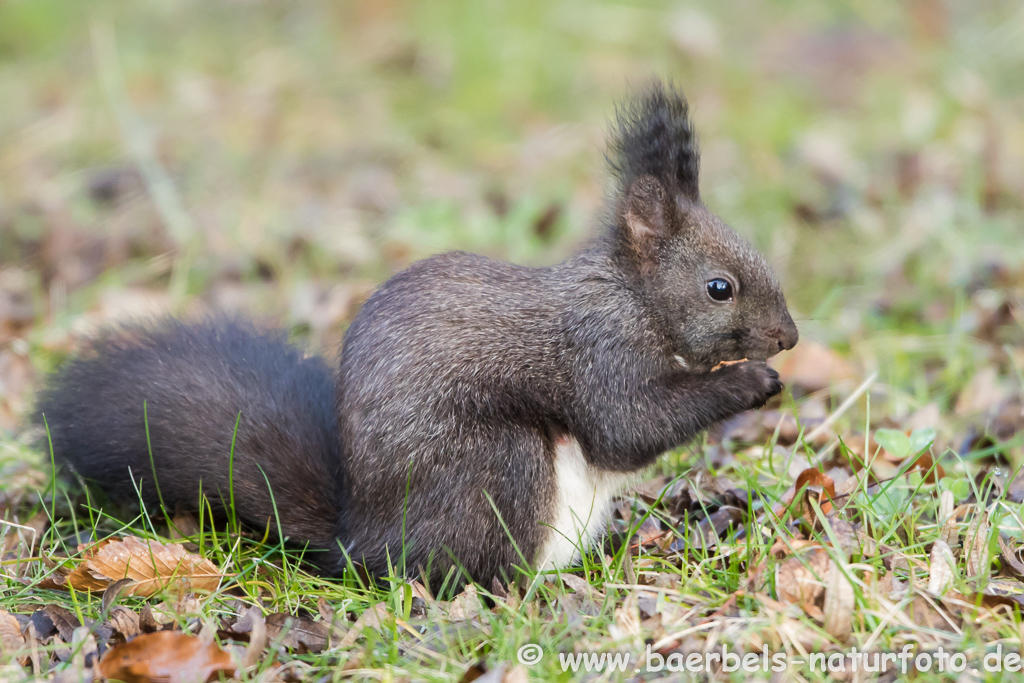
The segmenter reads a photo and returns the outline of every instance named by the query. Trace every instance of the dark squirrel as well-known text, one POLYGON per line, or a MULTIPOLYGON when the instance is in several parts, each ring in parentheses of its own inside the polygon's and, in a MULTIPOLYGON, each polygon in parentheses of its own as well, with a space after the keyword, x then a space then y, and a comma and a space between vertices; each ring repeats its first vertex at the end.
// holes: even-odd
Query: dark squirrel
POLYGON ((617 184, 605 233, 560 265, 532 269, 458 251, 428 258, 393 276, 368 299, 345 334, 338 372, 287 343, 286 337, 231 318, 141 325, 103 334, 49 379, 38 401, 38 423, 47 425, 54 457, 113 497, 173 508, 197 508, 201 493, 224 515, 233 489, 235 515, 250 528, 280 532, 325 574, 341 574, 350 558, 378 576, 392 569, 439 578, 454 566, 478 582, 512 573, 514 566, 565 567, 602 534, 611 500, 624 483, 666 451, 686 443, 711 425, 741 411, 760 407, 783 386, 765 360, 797 343, 798 333, 772 269, 752 247, 703 206, 698 189, 698 151, 683 95, 656 82, 620 109, 607 153, 617 184), (711 371, 721 361, 746 360, 711 371))

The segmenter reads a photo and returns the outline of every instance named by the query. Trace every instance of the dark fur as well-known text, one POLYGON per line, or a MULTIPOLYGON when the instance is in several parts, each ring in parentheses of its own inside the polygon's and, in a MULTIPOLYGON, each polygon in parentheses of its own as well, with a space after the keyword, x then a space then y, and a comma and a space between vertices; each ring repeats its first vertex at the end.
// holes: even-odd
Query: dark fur
POLYGON ((311 561, 334 570, 341 556, 336 543, 340 492, 339 450, 334 409, 335 375, 320 357, 306 358, 279 332, 258 331, 251 324, 230 320, 211 320, 188 324, 168 319, 154 326, 135 326, 110 332, 92 341, 79 356, 51 377, 38 399, 38 421, 48 426, 55 456, 118 501, 138 501, 136 486, 152 511, 159 505, 153 470, 154 463, 159 492, 171 512, 177 509, 198 510, 201 489, 222 519, 229 504, 229 461, 236 420, 241 412, 234 449, 233 482, 236 514, 248 527, 277 533, 269 480, 284 533, 294 541, 332 552, 310 555, 311 561), (147 423, 152 451, 152 464, 146 437, 147 423))
POLYGON ((782 387, 764 360, 796 343, 796 331, 777 282, 762 257, 699 203, 695 142, 682 96, 657 84, 621 112, 610 156, 620 184, 606 235, 559 266, 531 269, 463 253, 448 253, 416 263, 384 284, 365 304, 345 336, 336 396, 330 395, 331 376, 319 361, 305 360, 282 343, 228 322, 225 327, 169 323, 155 331, 108 337, 53 379, 40 404, 50 423, 56 455, 110 490, 126 490, 126 467, 149 469, 141 418, 142 398, 149 400, 151 433, 164 498, 170 503, 194 501, 200 476, 205 490, 226 490, 227 451, 236 412, 243 413, 236 460, 236 502, 242 484, 246 522, 262 526, 270 508, 258 461, 271 479, 286 536, 328 550, 329 571, 343 568, 334 539, 375 574, 386 571, 389 563, 412 571, 430 566, 435 577, 456 559, 475 579, 487 580, 534 556, 546 536, 555 500, 554 457, 556 441, 569 435, 579 441, 591 466, 618 472, 638 470, 721 419, 761 405, 782 387), (711 302, 704 287, 710 277, 728 277, 738 288, 735 303, 711 302), (742 358, 751 360, 710 373, 717 361, 742 358), (326 423, 337 416, 337 433, 326 423))
POLYGON ((629 100, 619 107, 616 124, 609 142, 608 161, 617 178, 620 190, 625 193, 636 178, 646 175, 657 177, 671 194, 681 194, 691 201, 698 201, 699 155, 697 141, 690 122, 687 102, 681 95, 656 83, 647 90, 644 97, 629 100))

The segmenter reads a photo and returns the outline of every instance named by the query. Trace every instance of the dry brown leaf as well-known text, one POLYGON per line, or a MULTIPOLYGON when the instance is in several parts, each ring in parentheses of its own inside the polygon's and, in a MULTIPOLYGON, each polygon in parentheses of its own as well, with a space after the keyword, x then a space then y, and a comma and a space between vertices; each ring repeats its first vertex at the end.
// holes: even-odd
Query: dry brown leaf
POLYGON ((858 526, 847 520, 832 516, 826 519, 833 532, 829 536, 830 540, 834 539, 838 545, 837 550, 842 551, 843 555, 848 559, 855 553, 860 552, 864 553, 863 538, 867 535, 861 534, 858 526))
POLYGON ((116 632, 121 634, 126 640, 132 638, 141 632, 140 622, 140 618, 138 614, 131 610, 121 606, 115 606, 110 612, 108 620, 109 626, 116 632))
POLYGON ((960 528, 955 514, 950 514, 941 528, 939 538, 952 548, 953 547, 959 545, 960 528))
POLYGON ((506 600, 509 598, 509 592, 505 587, 497 576, 493 576, 491 584, 491 594, 495 599, 506 600))
POLYGON ((148 597, 172 585, 179 586, 187 591, 211 592, 218 588, 221 577, 220 570, 210 560, 186 551, 179 543, 166 543, 129 536, 119 540, 108 540, 95 545, 83 552, 83 559, 67 577, 66 582, 77 590, 96 591, 104 590, 113 583, 128 577, 134 582, 124 587, 123 594, 148 597))
MULTIPOLYGON (((582 612, 586 614, 595 615, 600 612, 600 606, 604 600, 605 596, 591 585, 585 578, 572 574, 566 573, 561 575, 562 582, 574 591, 573 595, 564 597, 564 604, 571 605, 576 612, 582 612)), ((563 605, 563 600, 561 598, 559 604, 563 605)))
POLYGON ((823 547, 822 543, 816 540, 799 539, 795 538, 784 541, 781 539, 776 541, 769 550, 769 554, 779 559, 782 559, 792 554, 799 553, 807 548, 819 547, 823 547))
POLYGON ((876 597, 881 597, 887 600, 894 600, 898 599, 903 590, 903 583, 895 579, 893 572, 887 572, 886 574, 875 581, 872 590, 876 597))
MULTIPOLYGON (((835 489, 837 498, 840 499, 841 506, 845 507, 847 500, 855 491, 867 489, 869 477, 867 473, 862 472, 857 474, 853 474, 841 480, 836 480, 835 489)), ((834 481, 837 478, 833 477, 834 481)))
POLYGON ((343 606, 340 612, 336 611, 332 605, 322 596, 318 600, 318 611, 324 623, 328 625, 331 635, 331 643, 336 643, 343 639, 348 629, 347 615, 343 606))
POLYGON ((631 591, 626 598, 614 612, 614 623, 609 626, 609 631, 614 641, 619 641, 639 637, 641 632, 641 622, 639 612, 637 591, 631 591))
POLYGON ((934 462, 932 455, 926 451, 919 456, 907 470, 907 472, 914 471, 920 471, 922 474, 926 483, 935 484, 940 479, 945 477, 945 472, 942 466, 934 462))
POLYGON ((479 598, 475 584, 469 584, 460 595, 453 600, 448 607, 447 612, 449 620, 454 622, 463 621, 467 621, 477 617, 484 608, 479 598))
POLYGON ((173 540, 186 539, 197 536, 199 532, 199 523, 194 514, 186 512, 175 514, 170 521, 168 532, 168 537, 173 540))
POLYGON ((912 566, 917 570, 927 572, 929 568, 928 564, 917 558, 916 556, 904 554, 899 548, 882 543, 878 543, 878 550, 882 557, 885 567, 890 570, 898 570, 909 573, 912 566))
POLYGON ((257 663, 262 656, 268 642, 266 621, 260 608, 253 606, 248 609, 248 619, 250 623, 249 636, 249 641, 242 658, 242 668, 248 669, 257 663))
POLYGON ((945 490, 940 493, 939 500, 939 506, 937 518, 940 524, 944 524, 952 517, 955 505, 955 501, 953 492, 949 490, 945 490))
POLYGON ((381 602, 368 608, 356 621, 339 644, 340 649, 345 649, 350 648, 363 633, 368 628, 379 630, 384 622, 393 618, 388 611, 385 603, 381 602))
POLYGON ((507 664, 501 664, 488 670, 485 662, 481 661, 470 666, 459 680, 459 683, 527 683, 529 678, 527 668, 521 664, 510 669, 507 664))
MULTIPOLYGON (((475 681, 479 681, 482 677, 488 674, 489 672, 485 661, 481 660, 470 665, 459 680, 459 683, 471 683, 475 681)), ((504 667, 499 668, 502 675, 504 672, 504 667)))
POLYGON ((433 601, 433 598, 427 588, 419 581, 413 580, 407 584, 410 588, 413 596, 422 599, 427 602, 433 601))
POLYGON ((872 558, 878 556, 878 542, 867 532, 862 527, 855 527, 856 538, 863 556, 872 558))
POLYGON ((599 600, 603 600, 605 596, 601 592, 594 588, 592 584, 584 578, 571 573, 566 573, 561 575, 563 583, 577 593, 599 600))
POLYGON ((281 613, 272 613, 266 617, 266 635, 269 641, 300 653, 317 653, 322 651, 326 648, 330 635, 330 627, 325 623, 298 616, 281 613))
POLYGON ((831 561, 825 588, 823 612, 824 616, 824 629, 840 642, 844 642, 849 636, 852 631, 853 612, 855 605, 855 594, 852 584, 840 565, 836 561, 831 561))
POLYGON ((1021 561, 1020 553, 1022 549, 1014 539, 1005 538, 1001 533, 997 538, 1000 549, 1000 556, 1003 563, 1009 570, 1019 578, 1024 578, 1024 562, 1021 561))
POLYGON ((776 571, 776 586, 777 598, 781 601, 799 605, 807 611, 809 606, 814 610, 814 604, 823 593, 831 561, 825 548, 819 545, 815 547, 808 547, 806 551, 787 558, 778 564, 776 571))
POLYGON ((933 544, 930 556, 930 570, 928 586, 927 590, 934 595, 941 596, 952 583, 955 573, 956 562, 950 547, 946 542, 940 539, 933 544))
POLYGON ((155 618, 151 605, 145 603, 139 616, 140 622, 140 630, 144 633, 156 632, 162 630, 164 625, 155 618))
POLYGON ((812 628, 802 620, 785 617, 775 627, 779 637, 785 642, 794 643, 805 651, 820 652, 832 645, 829 638, 818 629, 812 628))
POLYGON ((989 526, 986 513, 978 513, 972 522, 964 539, 964 552, 966 560, 966 572, 967 578, 987 578, 989 573, 990 561, 988 546, 989 526))
POLYGON ((66 642, 71 642, 75 630, 82 625, 74 613, 64 607, 54 604, 45 605, 40 611, 49 621, 60 636, 66 642))
POLYGON ((13 615, 0 609, 0 661, 17 658, 18 663, 25 665, 28 660, 28 654, 24 637, 22 636, 20 623, 13 615))
POLYGON ((141 634, 129 642, 117 645, 107 651, 101 659, 98 666, 99 672, 107 678, 132 683, 191 683, 204 682, 216 679, 221 671, 226 676, 232 676, 236 668, 229 653, 223 650, 215 643, 207 642, 179 631, 161 631, 155 633, 141 634))
POLYGON ((794 517, 802 517, 812 524, 816 521, 816 514, 810 501, 815 500, 825 515, 832 512, 833 506, 831 501, 836 497, 835 485, 831 477, 814 468, 807 468, 800 473, 794 485, 793 490, 792 506, 794 517))

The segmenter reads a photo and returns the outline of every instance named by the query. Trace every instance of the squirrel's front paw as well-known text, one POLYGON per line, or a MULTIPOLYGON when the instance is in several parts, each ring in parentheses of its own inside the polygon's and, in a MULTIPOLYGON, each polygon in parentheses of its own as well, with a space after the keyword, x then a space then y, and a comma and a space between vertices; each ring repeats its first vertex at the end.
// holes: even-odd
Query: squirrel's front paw
POLYGON ((719 372, 728 376, 736 391, 742 398, 745 410, 756 409, 761 407, 772 397, 781 392, 784 386, 780 379, 777 371, 770 367, 763 361, 747 361, 722 368, 719 372))

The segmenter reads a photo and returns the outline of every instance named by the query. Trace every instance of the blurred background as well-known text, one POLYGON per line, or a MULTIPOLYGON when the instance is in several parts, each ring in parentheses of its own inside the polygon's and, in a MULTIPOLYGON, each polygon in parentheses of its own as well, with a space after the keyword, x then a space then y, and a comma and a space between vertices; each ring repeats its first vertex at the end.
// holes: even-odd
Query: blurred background
POLYGON ((879 371, 887 416, 996 414, 1019 394, 1024 351, 1020 303, 1024 285, 1024 6, 1013 0, 870 0, 858 3, 562 0, 156 1, 8 0, 0 4, 0 435, 13 445, 40 376, 73 350, 82 334, 119 320, 170 311, 237 310, 283 323, 310 349, 334 355, 346 325, 372 288, 413 260, 442 250, 465 249, 538 266, 558 261, 599 228, 607 181, 602 144, 616 101, 650 76, 670 77, 690 98, 702 146, 702 193, 707 204, 766 253, 780 274, 802 331, 801 357, 785 362, 798 395, 879 371))

